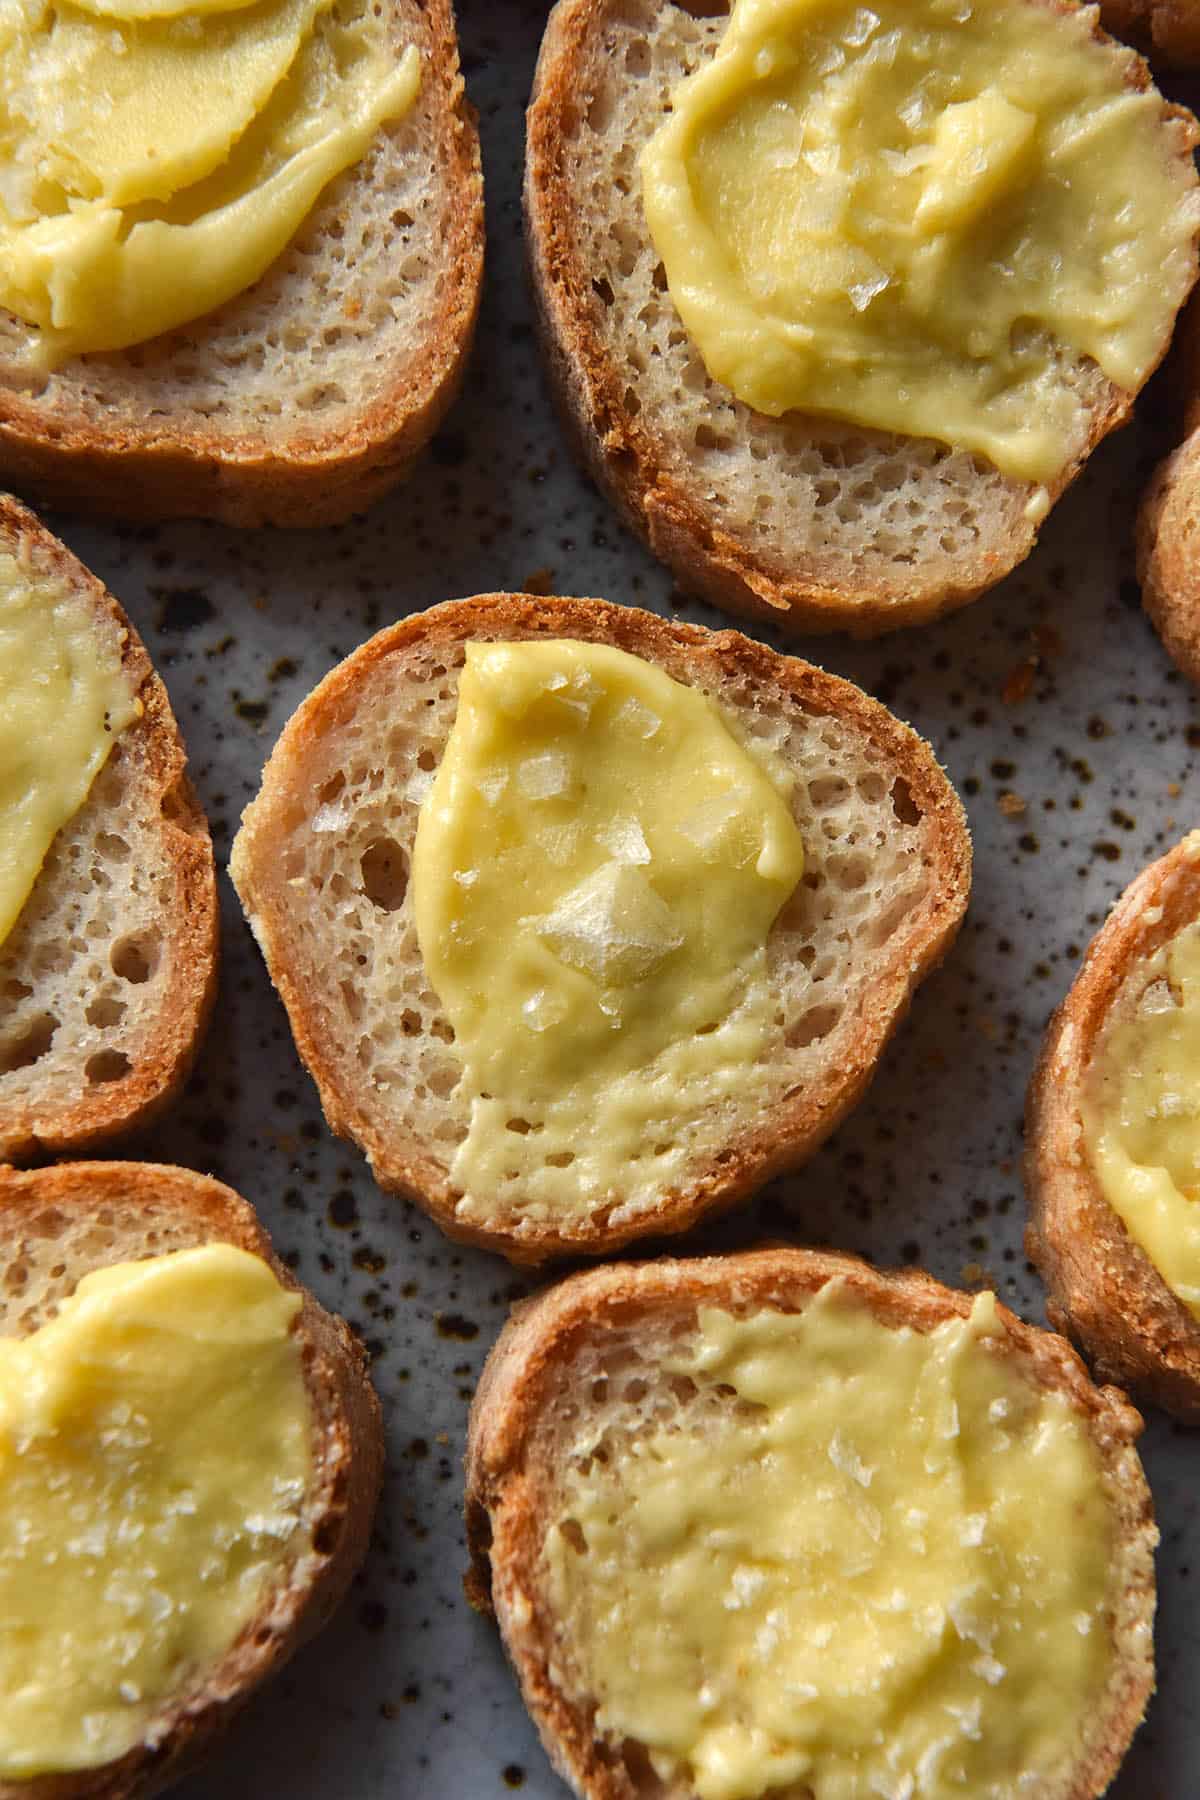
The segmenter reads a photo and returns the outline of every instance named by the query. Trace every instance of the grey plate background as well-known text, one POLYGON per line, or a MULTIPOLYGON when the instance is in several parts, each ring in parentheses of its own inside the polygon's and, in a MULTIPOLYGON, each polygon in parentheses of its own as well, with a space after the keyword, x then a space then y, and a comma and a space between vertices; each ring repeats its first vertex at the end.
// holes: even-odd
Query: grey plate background
MULTIPOLYGON (((1155 450, 1144 425, 1105 446, 1049 521, 1031 562, 956 619, 863 646, 821 638, 794 647, 879 696, 932 740, 967 803, 976 844, 975 887, 965 929, 948 963, 922 990, 865 1103, 802 1174, 772 1187, 743 1216, 688 1246, 749 1243, 767 1233, 858 1250, 884 1263, 919 1262, 952 1284, 988 1279, 1023 1316, 1042 1318, 1041 1285, 1023 1260, 1020 1113, 1039 1034, 1111 901, 1140 867, 1197 822, 1193 782, 1200 729, 1194 702, 1139 610, 1131 563, 1133 500, 1155 450)), ((519 1790, 529 1800, 564 1796, 528 1724, 493 1630, 462 1599, 461 1459, 468 1399, 510 1303, 534 1284, 496 1258, 450 1245, 418 1211, 377 1191, 358 1152, 332 1139, 224 874, 224 969, 216 1019, 191 1087, 166 1124, 116 1152, 177 1161, 228 1180, 259 1207, 282 1253, 327 1304, 344 1312, 368 1342, 387 1419, 389 1469, 371 1556, 336 1622, 255 1705, 180 1799, 482 1800, 519 1790)), ((462 0, 459 27, 468 89, 482 117, 490 258, 481 329, 466 393, 411 482, 362 521, 324 533, 241 533, 195 524, 133 530, 50 521, 122 598, 169 686, 222 864, 265 757, 291 710, 329 668, 384 623, 448 597, 525 586, 622 600, 716 624, 718 615, 685 602, 572 466, 548 403, 532 340, 520 249, 521 119, 546 8, 532 0, 462 0)), ((1155 1413, 1143 1443, 1161 1525, 1158 1696, 1113 1794, 1124 1800, 1185 1800, 1200 1793, 1200 1646, 1191 1559, 1200 1567, 1195 1444, 1155 1413)))

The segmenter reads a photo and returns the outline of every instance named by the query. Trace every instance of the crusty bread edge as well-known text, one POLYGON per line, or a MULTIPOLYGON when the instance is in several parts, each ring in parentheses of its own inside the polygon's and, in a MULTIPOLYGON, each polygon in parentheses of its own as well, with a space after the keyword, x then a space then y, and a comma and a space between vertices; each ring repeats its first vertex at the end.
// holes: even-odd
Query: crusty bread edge
POLYGON ((278 447, 263 433, 232 440, 173 430, 170 420, 149 420, 133 435, 80 412, 46 421, 38 399, 0 386, 0 466, 7 481, 46 502, 92 516, 141 520, 199 516, 238 526, 318 527, 336 524, 365 509, 407 474, 461 389, 479 310, 484 252, 482 171, 475 112, 465 97, 451 0, 422 0, 431 45, 422 73, 438 93, 438 156, 444 180, 453 188, 449 290, 420 356, 405 368, 403 384, 384 394, 349 430, 342 424, 278 447))
POLYGON ((231 1189, 216 1180, 170 1165, 115 1162, 62 1164, 35 1172, 0 1167, 0 1232, 10 1244, 24 1221, 50 1210, 89 1210, 107 1203, 116 1213, 131 1200, 150 1199, 195 1221, 197 1243, 228 1242, 265 1260, 281 1284, 303 1296, 295 1330, 301 1344, 305 1383, 313 1409, 316 1499, 312 1511, 312 1542, 302 1587, 277 1590, 199 1687, 164 1710, 155 1723, 153 1744, 143 1742, 118 1761, 94 1770, 0 1782, 0 1800, 149 1800, 187 1773, 258 1688, 329 1620, 366 1553, 383 1470, 384 1452, 381 1412, 362 1348, 341 1318, 327 1312, 279 1260, 252 1207, 231 1189))
POLYGON ((817 1089, 805 1089, 770 1113, 769 1130, 751 1130, 726 1146, 721 1164, 696 1179, 666 1207, 621 1223, 580 1221, 571 1227, 525 1220, 520 1233, 463 1219, 456 1212, 448 1171, 415 1139, 401 1147, 371 1127, 325 1053, 329 1037, 320 1010, 280 953, 280 935, 252 871, 246 845, 253 836, 256 801, 251 802, 231 854, 230 873, 289 1016, 299 1054, 315 1080, 330 1129, 363 1147, 379 1185, 415 1201, 453 1239, 498 1251, 516 1263, 537 1264, 555 1256, 608 1253, 641 1236, 679 1233, 746 1198, 768 1180, 807 1159, 859 1101, 922 980, 942 961, 956 938, 970 893, 971 847, 963 806, 926 741, 854 685, 730 630, 717 632, 605 601, 497 593, 448 602, 384 629, 334 669, 296 710, 267 763, 259 796, 268 794, 273 760, 324 719, 351 713, 360 674, 416 645, 430 647, 485 637, 553 635, 606 643, 655 663, 684 656, 697 677, 730 664, 785 686, 800 710, 848 719, 885 753, 929 826, 930 895, 903 923, 888 946, 888 971, 862 999, 862 1026, 851 1057, 817 1089))
MULTIPOLYGON (((796 1311, 830 1279, 840 1279, 886 1325, 925 1331, 970 1311, 973 1296, 946 1288, 921 1271, 879 1272, 852 1255, 772 1247, 734 1255, 602 1267, 577 1274, 517 1307, 488 1358, 470 1412, 466 1457, 466 1523, 471 1566, 466 1581, 468 1597, 479 1610, 494 1613, 532 1718, 557 1772, 586 1800, 636 1800, 637 1791, 622 1766, 595 1738, 593 1717, 568 1701, 552 1675, 556 1625, 536 1581, 546 1521, 538 1506, 543 1473, 537 1466, 536 1427, 570 1379, 571 1361, 580 1345, 651 1312, 693 1313, 701 1302, 742 1313, 765 1306, 796 1311)), ((1115 1525, 1113 1636, 1117 1652, 1107 1692, 1094 1711, 1073 1780, 1046 1800, 1093 1800, 1112 1780, 1153 1690, 1154 1548, 1157 1538, 1150 1493, 1134 1446, 1143 1422, 1118 1390, 1093 1386, 1081 1362, 1060 1336, 1028 1325, 998 1304, 1008 1353, 1040 1388, 1060 1392, 1083 1418, 1099 1454, 1115 1525)))
POLYGON ((174 876, 174 916, 162 919, 163 931, 175 948, 179 970, 168 1001, 164 1002, 146 1050, 126 1075, 94 1088, 64 1114, 40 1117, 25 1109, 12 1118, 0 1098, 0 1158, 24 1162, 46 1153, 76 1152, 148 1123, 166 1109, 187 1080, 204 1034, 216 994, 219 944, 219 913, 210 829, 186 773, 186 753, 166 690, 141 640, 121 606, 100 581, 18 501, 0 493, 0 547, 56 577, 93 606, 98 617, 121 634, 123 671, 143 707, 142 715, 127 727, 120 740, 145 767, 162 817, 157 823, 174 876))
POLYGON ((1082 1083, 1110 1011, 1136 967, 1200 915, 1200 840, 1185 839, 1133 880, 1092 942, 1072 987, 1049 1023, 1027 1098, 1024 1174, 1029 1210, 1026 1250, 1047 1284, 1049 1318, 1079 1342, 1103 1378, 1131 1386, 1183 1420, 1200 1424, 1200 1323, 1174 1294, 1104 1196, 1086 1153, 1080 1107, 1082 1083))
POLYGON ((1200 687, 1200 568, 1197 564, 1195 533, 1197 515, 1200 510, 1200 428, 1196 429, 1155 469, 1140 505, 1136 530, 1136 559, 1143 606, 1173 662, 1192 683, 1200 687))
MULTIPOLYGON (((965 605, 994 585, 1030 554, 1037 540, 1037 526, 1031 521, 1000 556, 987 552, 971 577, 920 583, 914 569, 901 593, 887 583, 857 584, 853 592, 801 572, 804 549, 794 557, 796 571, 784 579, 764 565, 742 541, 705 516, 679 484, 660 468, 654 440, 643 419, 630 416, 622 401, 622 384, 589 319, 585 296, 591 285, 572 248, 570 181, 564 165, 562 123, 578 105, 575 72, 581 45, 610 12, 612 0, 559 0, 548 16, 528 110, 524 201, 525 235, 537 328, 556 406, 574 453, 628 526, 671 571, 683 589, 725 609, 799 632, 840 631, 860 639, 931 620, 965 605)), ((1109 382, 1095 411, 1086 445, 1053 482, 1046 484, 1051 507, 1074 480, 1099 442, 1129 417, 1136 396, 1109 382)), ((1200 137, 1195 119, 1185 108, 1163 101, 1163 119, 1175 127, 1177 154, 1189 158, 1200 137)), ((1125 51, 1125 81, 1139 92, 1153 84, 1145 59, 1093 26, 1095 37, 1125 51)), ((1073 0, 1041 0, 1057 11, 1074 11, 1073 0)), ((1012 487, 1032 495, 1034 486, 1013 480, 1012 487)), ((814 437, 820 434, 822 420, 813 416, 814 437)), ((1168 349, 1169 332, 1154 366, 1168 349)))

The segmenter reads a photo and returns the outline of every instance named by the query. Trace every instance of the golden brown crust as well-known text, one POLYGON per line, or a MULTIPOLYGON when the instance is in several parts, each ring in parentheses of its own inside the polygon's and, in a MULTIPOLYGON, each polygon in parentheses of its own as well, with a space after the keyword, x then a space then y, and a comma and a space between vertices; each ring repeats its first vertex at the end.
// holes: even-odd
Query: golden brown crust
MULTIPOLYGON (((171 1220, 177 1248, 181 1224, 186 1242, 228 1242, 266 1260, 281 1283, 303 1295, 296 1326, 314 1419, 314 1472, 307 1509, 313 1548, 289 1569, 224 1658, 161 1712, 147 1741, 102 1769, 0 1782, 0 1800, 146 1800, 174 1783, 195 1764, 262 1683, 327 1622, 365 1555, 382 1474, 384 1453, 381 1414, 362 1349, 342 1319, 325 1311, 281 1262, 251 1207, 231 1189, 208 1177, 166 1165, 112 1162, 67 1164, 28 1173, 0 1167, 0 1231, 10 1263, 23 1233, 35 1220, 42 1232, 48 1216, 90 1216, 107 1208, 118 1220, 171 1220)), ((118 1242, 89 1266, 105 1266, 131 1253, 118 1242)))
MULTIPOLYGON (((907 566, 884 578, 856 574, 852 590, 819 545, 789 544, 786 563, 758 551, 718 524, 664 468, 665 457, 643 415, 631 415, 623 400, 626 378, 613 364, 591 320, 591 273, 575 248, 570 139, 577 112, 579 69, 591 44, 618 8, 621 0, 559 0, 547 23, 528 114, 524 197, 527 246, 540 335, 557 405, 576 453, 627 524, 671 570, 683 588, 723 608, 797 631, 845 631, 859 638, 930 620, 965 604, 998 582, 1033 550, 1038 527, 1019 512, 1004 542, 984 539, 980 550, 931 575, 907 566)), ((1101 439, 1128 419, 1136 395, 1104 381, 1093 412, 1088 442, 1048 488, 1050 505, 1063 494, 1101 439)), ((1190 112, 1163 101, 1163 122, 1172 129, 1174 153, 1189 160, 1199 132, 1190 112)), ((1140 92, 1153 85, 1150 71, 1139 56, 1126 57, 1126 84, 1140 92)), ((1030 483, 1006 482, 1017 502, 1034 493, 1030 483)), ((820 440, 822 420, 813 416, 813 437, 820 440)), ((883 435, 863 430, 861 437, 883 441, 883 435)), ((1071 0, 1048 0, 1065 11, 1071 0)))
POLYGON ((170 1104, 190 1073, 210 1015, 217 984, 219 914, 209 826, 186 774, 186 752, 164 687, 141 640, 118 602, 94 576, 16 500, 0 493, 0 547, 58 578, 89 601, 109 631, 114 625, 122 637, 122 668, 142 704, 142 715, 125 729, 110 755, 138 766, 150 813, 161 820, 163 876, 172 887, 162 929, 169 942, 173 981, 153 1028, 128 1072, 118 1078, 81 1088, 76 1102, 61 1111, 36 1105, 9 1092, 0 1072, 0 1157, 23 1162, 44 1153, 76 1152, 148 1123, 170 1104))
POLYGON ((264 771, 262 797, 272 795, 273 763, 291 757, 296 746, 342 728, 353 715, 360 683, 379 664, 394 659, 399 672, 409 650, 487 639, 557 636, 606 643, 660 665, 680 682, 704 684, 706 672, 734 667, 754 681, 781 686, 799 712, 849 721, 881 752, 907 788, 923 824, 928 893, 890 940, 886 969, 865 995, 851 1049, 823 1081, 788 1096, 664 1206, 635 1220, 585 1219, 491 1225, 461 1218, 447 1168, 426 1142, 377 1129, 362 1107, 360 1082, 328 1050, 330 1036, 319 1003, 289 960, 285 944, 286 897, 273 890, 274 854, 254 854, 253 836, 271 826, 248 814, 232 860, 236 884, 288 1013, 299 1054, 314 1076, 330 1128, 364 1148, 380 1186, 414 1200, 452 1237, 534 1265, 557 1255, 608 1253, 642 1235, 676 1234, 744 1199, 766 1181, 806 1160, 861 1098, 918 985, 946 955, 957 934, 969 895, 971 852, 962 806, 926 742, 854 685, 730 630, 716 632, 600 600, 547 598, 501 593, 446 603, 382 631, 330 673, 291 719, 264 771))
POLYGON ((1070 991, 1050 1021, 1027 1098, 1025 1172, 1030 1218, 1026 1247, 1049 1288, 1048 1316, 1082 1345, 1103 1378, 1131 1386, 1187 1422, 1200 1423, 1200 1323, 1168 1287, 1103 1194, 1087 1156, 1080 1110, 1082 1085, 1104 1028, 1122 992, 1135 990, 1140 965, 1200 915, 1200 839, 1187 838, 1146 870, 1127 888, 1092 943, 1070 991))
POLYGON ((461 388, 479 306, 483 256, 483 195, 478 131, 461 76, 452 0, 421 0, 423 78, 436 92, 437 135, 430 153, 449 192, 450 281, 439 301, 435 323, 415 359, 398 346, 398 371, 389 390, 347 430, 343 424, 282 439, 266 420, 237 439, 181 427, 169 417, 147 417, 135 431, 107 422, 101 410, 59 404, 49 409, 38 397, 0 384, 0 470, 13 485, 46 503, 105 518, 206 517, 232 525, 308 527, 335 524, 364 509, 406 475, 461 388))
MULTIPOLYGON (((587 1800, 636 1800, 640 1791, 621 1757, 594 1737, 592 1717, 568 1701, 553 1676, 557 1626, 537 1578, 555 1470, 545 1466, 547 1436, 538 1430, 571 1393, 572 1367, 583 1346, 597 1346, 614 1327, 693 1317, 702 1303, 737 1312, 769 1307, 796 1311, 829 1280, 839 1277, 886 1325, 925 1331, 970 1311, 973 1296, 946 1288, 922 1272, 880 1273, 853 1256, 775 1247, 736 1255, 600 1267, 574 1276, 516 1308, 486 1363, 470 1414, 466 1460, 466 1518, 471 1565, 467 1595, 480 1610, 494 1611, 527 1705, 556 1769, 587 1800)), ((1115 1526, 1112 1633, 1117 1652, 1107 1691, 1097 1702, 1074 1775, 1052 1800, 1090 1800, 1108 1786, 1142 1717, 1153 1683, 1151 1627, 1154 1607, 1153 1547, 1157 1541, 1150 1494, 1134 1446, 1143 1422, 1118 1390, 1094 1387, 1077 1355, 1057 1335, 1027 1325, 998 1305, 1006 1352, 1037 1387, 1060 1393, 1083 1419, 1098 1451, 1115 1526)))

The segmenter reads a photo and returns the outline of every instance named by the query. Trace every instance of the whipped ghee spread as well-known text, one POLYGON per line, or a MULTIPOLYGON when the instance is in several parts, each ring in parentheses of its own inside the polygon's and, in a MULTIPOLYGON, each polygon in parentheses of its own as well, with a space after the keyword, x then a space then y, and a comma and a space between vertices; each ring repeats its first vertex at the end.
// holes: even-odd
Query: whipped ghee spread
POLYGON ((598 1701, 597 1733, 644 1744, 658 1777, 706 1800, 753 1800, 799 1783, 816 1800, 1000 1800, 1035 1792, 1076 1755, 1087 1716, 1102 1694, 1113 1655, 1107 1618, 1111 1524, 1097 1452, 1081 1418, 1060 1395, 1035 1389, 1004 1354, 993 1295, 980 1294, 970 1314, 926 1333, 885 1327, 840 1281, 831 1282, 798 1314, 700 1309, 695 1333, 663 1361, 664 1376, 697 1392, 670 1427, 630 1414, 626 1429, 590 1421, 571 1447, 542 1562, 550 1603, 567 1626, 553 1679, 598 1701))
POLYGON ((635 1210, 678 1177, 720 1110, 745 1105, 762 1076, 755 1063, 775 1026, 765 947, 770 926, 803 872, 803 849, 783 791, 788 777, 743 748, 715 703, 643 660, 605 645, 556 641, 469 644, 460 682, 457 713, 436 778, 421 808, 412 860, 413 907, 423 963, 455 1035, 470 1123, 450 1168, 463 1217, 511 1205, 536 1219, 590 1209, 609 1200, 635 1210))
POLYGON ((383 18, 364 0, 331 8, 331 0, 8 0, 0 13, 0 304, 31 326, 30 359, 47 368, 83 352, 122 349, 203 315, 252 285, 289 242, 330 180, 360 159, 381 125, 404 115, 420 88, 420 56, 414 45, 397 58, 383 18))
POLYGON ((1200 1317, 1200 924, 1191 925, 1158 949, 1139 969, 1140 992, 1133 1006, 1121 1006, 1101 1038, 1084 1078, 1081 1105, 1086 1150, 1104 1195, 1167 1284, 1196 1317, 1200 1317))
POLYGON ((0 945, 7 938, 24 906, 55 835, 79 810, 119 734, 141 714, 141 704, 123 673, 118 642, 100 637, 80 600, 61 584, 43 577, 8 553, 0 552, 0 945))
POLYGON ((90 1272, 52 1320, 27 1337, 0 1339, 0 1773, 5 1779, 91 1768, 121 1756, 141 1740, 160 1702, 225 1653, 257 1611, 268 1585, 296 1552, 312 1455, 310 1409, 292 1325, 300 1304, 261 1260, 229 1245, 213 1245, 90 1272))
POLYGON ((1006 0, 738 0, 714 57, 675 90, 671 113, 642 153, 644 213, 675 305, 710 374, 756 410, 774 416, 795 408, 944 442, 982 454, 1007 475, 1041 484, 1054 479, 1089 440, 1088 394, 1069 371, 1087 356, 1120 388, 1136 391, 1161 353, 1194 273, 1198 199, 1191 161, 1164 126, 1161 97, 1125 86, 1126 57, 1093 38, 1093 12, 1006 0))

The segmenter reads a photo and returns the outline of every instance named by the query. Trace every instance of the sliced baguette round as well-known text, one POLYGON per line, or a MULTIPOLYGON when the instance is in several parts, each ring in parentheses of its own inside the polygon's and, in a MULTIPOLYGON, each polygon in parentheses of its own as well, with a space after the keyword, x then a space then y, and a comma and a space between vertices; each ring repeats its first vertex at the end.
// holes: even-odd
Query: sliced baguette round
MULTIPOLYGON (((549 18, 528 116, 525 204, 529 259, 552 386, 578 453, 630 526, 671 569, 682 588, 723 607, 799 630, 840 630, 864 636, 929 619, 966 603, 1002 578, 1033 549, 1044 507, 1032 504, 1036 490, 966 451, 798 412, 774 419, 753 411, 710 377, 674 310, 642 213, 638 158, 681 79, 714 53, 726 23, 707 6, 690 9, 671 0, 559 0, 549 18)), ((1084 358, 1063 371, 1087 402, 1088 430, 1047 492, 1052 503, 1070 483, 1098 441, 1127 417, 1134 400, 1084 358)), ((1162 155, 1180 168, 1180 201, 1195 179, 1190 156, 1197 132, 1190 114, 1162 103, 1162 155)), ((1142 59, 1123 52, 1124 78, 1132 90, 1151 85, 1142 59)))
POLYGON ((313 1417, 313 1472, 303 1507, 303 1541, 253 1619, 217 1664, 199 1670, 162 1707, 141 1743, 119 1760, 94 1770, 0 1782, 0 1800, 144 1800, 173 1784, 196 1763, 260 1685, 329 1620, 366 1552, 384 1464, 381 1412, 362 1350, 343 1320, 325 1311, 279 1261, 251 1206, 222 1183, 181 1168, 153 1164, 84 1162, 29 1172, 0 1169, 0 1231, 6 1275, 0 1300, 0 1334, 25 1334, 45 1323, 92 1269, 212 1243, 229 1243, 267 1261, 280 1283, 303 1296, 296 1329, 313 1417))
MULTIPOLYGON (((768 1308, 797 1313, 830 1279, 840 1279, 887 1327, 926 1331, 970 1311, 973 1296, 948 1289, 921 1272, 879 1273, 853 1256, 769 1247, 737 1255, 603 1267, 578 1274, 516 1308, 486 1363, 470 1414, 467 1450, 466 1524, 471 1561, 467 1595, 480 1610, 494 1614, 532 1717, 555 1769, 583 1800, 634 1800, 651 1792, 665 1800, 688 1800, 693 1790, 681 1782, 644 1785, 645 1747, 608 1741, 594 1729, 595 1703, 570 1690, 571 1634, 548 1600, 542 1556, 570 1444, 582 1421, 650 1416, 669 1381, 659 1362, 694 1324, 701 1305, 741 1314, 768 1308)), ((1037 1785, 1038 1800, 1091 1800, 1112 1780, 1153 1688, 1154 1547, 1157 1541, 1150 1495, 1134 1445, 1143 1421, 1115 1389, 1095 1387, 1064 1339, 1027 1325, 999 1306, 1005 1354, 1034 1386, 1061 1395, 1081 1418, 1097 1449, 1115 1532, 1110 1581, 1113 1664, 1109 1684, 1080 1728, 1075 1764, 1062 1780, 1037 1785)))
POLYGON ((607 1252, 643 1234, 682 1231, 808 1157, 860 1098, 918 983, 945 955, 961 923, 970 884, 970 844, 961 804, 926 743, 851 684, 732 632, 714 632, 601 601, 498 594, 449 603, 382 631, 331 673, 293 715, 273 752, 232 850, 230 871, 333 1129, 364 1148, 380 1185, 416 1200, 449 1235, 533 1264, 559 1254, 607 1252), (421 963, 407 879, 419 808, 455 718, 458 678, 468 641, 559 637, 613 644, 711 696, 747 743, 768 746, 796 776, 791 802, 805 849, 806 874, 772 928, 766 955, 782 1018, 764 1054, 771 1085, 745 1106, 716 1115, 683 1184, 634 1209, 614 1193, 604 1207, 570 1220, 544 1221, 520 1212, 519 1197, 497 1197, 486 1221, 461 1216, 449 1166, 469 1122, 452 1035, 421 963))
POLYGON ((1048 1287, 1048 1317, 1081 1345, 1102 1377, 1133 1388, 1184 1420, 1200 1424, 1200 1323, 1168 1286, 1104 1195, 1088 1156, 1080 1110, 1083 1084, 1098 1045, 1113 1014, 1135 1006, 1147 982, 1146 961, 1200 915, 1200 834, 1194 832, 1130 883, 1092 943, 1072 987, 1051 1019, 1028 1094, 1024 1170, 1030 1217, 1025 1246, 1048 1287))
MULTIPOLYGON (((483 249, 482 179, 475 116, 464 97, 451 0, 384 0, 395 55, 416 44, 423 60, 420 92, 410 112, 382 132, 361 162, 328 185, 296 238, 252 288, 209 315, 126 351, 79 356, 44 379, 29 366, 26 326, 0 311, 0 471, 12 485, 52 503, 109 518, 207 517, 235 525, 314 526, 335 523, 364 508, 404 476, 448 409, 461 383, 479 304, 483 249)), ((332 17, 350 19, 360 10, 359 0, 335 0, 332 17)))
POLYGON ((188 1077, 217 987, 218 908, 209 828, 185 773, 186 755, 164 686, 125 613, 100 582, 17 502, 0 495, 0 546, 36 579, 73 600, 90 620, 98 646, 117 651, 130 689, 141 701, 143 714, 121 733, 81 809, 59 832, 10 935, 0 944, 0 1160, 24 1161, 42 1154, 76 1151, 148 1122, 169 1103, 188 1077))
POLYGON ((1144 607, 1173 661, 1189 680, 1200 686, 1200 302, 1192 301, 1181 318, 1165 377, 1183 401, 1177 408, 1177 446, 1154 471, 1139 507, 1136 538, 1138 575, 1144 607))

